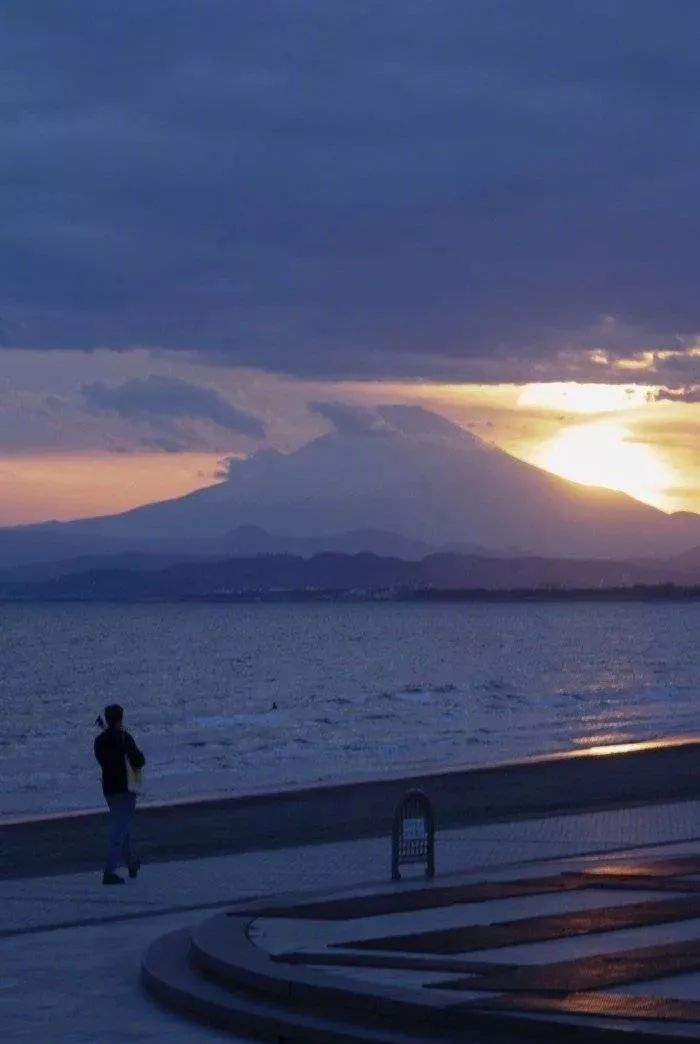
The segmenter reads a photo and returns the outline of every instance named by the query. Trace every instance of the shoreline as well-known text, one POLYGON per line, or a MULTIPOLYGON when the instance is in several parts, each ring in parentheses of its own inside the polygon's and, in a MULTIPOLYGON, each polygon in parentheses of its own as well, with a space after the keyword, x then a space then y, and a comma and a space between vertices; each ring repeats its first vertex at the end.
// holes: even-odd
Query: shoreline
MULTIPOLYGON (((382 836, 389 838, 395 805, 408 788, 422 788, 434 802, 437 830, 502 821, 691 799, 700 795, 700 737, 694 736, 531 757, 524 760, 470 768, 457 767, 276 790, 258 790, 232 796, 214 795, 141 805, 134 834, 146 861, 156 862, 382 836)), ((80 810, 0 821, 0 880, 93 870, 101 867, 106 811, 80 810)))
MULTIPOLYGON (((540 763, 553 764, 571 759, 607 757, 619 754, 640 752, 652 749, 681 747, 697 744, 700 752, 700 733, 686 733, 650 740, 638 740, 622 743, 597 745, 496 760, 477 764, 467 763, 389 769, 379 776, 366 774, 346 775, 334 780, 281 783, 247 789, 203 791, 190 796, 173 796, 151 801, 147 798, 139 801, 138 807, 140 812, 198 805, 211 802, 291 798, 303 799, 330 788, 341 788, 403 781, 420 776, 427 779, 436 776, 462 775, 484 771, 509 770, 540 763)), ((100 799, 93 805, 62 809, 48 812, 31 812, 3 815, 0 811, 0 828, 60 821, 105 814, 104 802, 100 799)))

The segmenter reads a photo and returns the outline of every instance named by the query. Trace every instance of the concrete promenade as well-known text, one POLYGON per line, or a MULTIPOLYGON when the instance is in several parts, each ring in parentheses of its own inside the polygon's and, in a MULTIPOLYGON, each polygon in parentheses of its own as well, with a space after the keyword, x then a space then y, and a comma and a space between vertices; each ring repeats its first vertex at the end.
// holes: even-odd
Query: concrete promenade
MULTIPOLYGON (((98 870, 70 874, 9 878, 0 882, 0 1037, 10 1042, 58 1041, 113 1044, 128 1041, 232 1041, 231 1037, 187 1022, 159 1007, 141 990, 139 964, 149 944, 166 932, 202 921, 207 914, 255 898, 277 897, 282 893, 323 892, 387 885, 389 876, 389 839, 385 837, 301 846, 294 846, 146 865, 138 880, 115 890, 102 888, 98 870)), ((442 830, 437 838, 437 871, 440 879, 463 873, 482 874, 509 866, 602 852, 622 852, 647 847, 654 858, 663 858, 665 847, 700 839, 700 802, 688 800, 566 815, 557 815, 442 830)))

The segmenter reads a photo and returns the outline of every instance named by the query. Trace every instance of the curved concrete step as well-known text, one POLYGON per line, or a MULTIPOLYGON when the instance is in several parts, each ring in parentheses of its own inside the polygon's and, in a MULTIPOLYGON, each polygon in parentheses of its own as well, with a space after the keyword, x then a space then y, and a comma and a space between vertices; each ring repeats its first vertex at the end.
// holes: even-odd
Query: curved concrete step
POLYGON ((226 1031, 278 1044, 439 1044, 439 1038, 417 1036, 334 1022, 330 1018, 288 1009, 267 999, 228 989, 202 976, 189 962, 190 931, 182 930, 163 936, 149 948, 142 966, 143 981, 150 994, 160 1002, 186 1015, 226 1031))
POLYGON ((247 932, 251 918, 223 914, 210 918, 194 928, 191 935, 190 961, 205 975, 227 989, 244 990, 296 1011, 320 1013, 332 1016, 335 1021, 347 1021, 410 1034, 439 1035, 440 1039, 453 1038, 460 1028, 475 1029, 474 1017, 464 1014, 464 1005, 459 996, 398 987, 374 986, 370 980, 362 982, 317 968, 311 969, 278 961, 251 941, 247 932))
POLYGON ((309 1014, 331 1021, 337 1032, 344 1032, 350 1039, 373 1040, 395 1039, 415 1044, 416 1040, 467 1041, 471 1044, 503 1044, 515 1041, 560 1043, 564 1037, 573 1044, 622 1044, 630 1038, 630 1028, 641 1044, 668 1044, 669 1035, 638 1023, 632 1026, 605 1025, 603 1021, 561 1018, 550 1019, 538 1011, 507 1012, 486 998, 481 1001, 452 1000, 443 993, 417 988, 374 986, 370 979, 363 981, 326 972, 322 967, 306 968, 276 960, 248 938, 251 915, 220 914, 203 922, 192 931, 189 953, 190 964, 208 980, 226 991, 243 992, 297 1020, 309 1014))
MULTIPOLYGON (((606 1025, 591 1020, 549 1019, 539 1013, 508 1013, 470 1004, 438 1004, 430 991, 373 989, 371 983, 336 980, 316 968, 301 972, 274 960, 248 940, 244 929, 249 918, 213 918, 196 929, 173 932, 156 941, 147 952, 142 968, 144 985, 156 999, 186 1015, 230 1032, 279 1044, 444 1044, 450 1040, 478 1044, 544 1044, 559 1044, 564 1038, 572 1044, 623 1044, 631 1038, 630 1025, 606 1025), (423 1003, 422 1016, 411 1021, 409 1013, 423 1003)), ((636 1024, 633 1036, 643 1044, 669 1044, 669 1034, 636 1024)))

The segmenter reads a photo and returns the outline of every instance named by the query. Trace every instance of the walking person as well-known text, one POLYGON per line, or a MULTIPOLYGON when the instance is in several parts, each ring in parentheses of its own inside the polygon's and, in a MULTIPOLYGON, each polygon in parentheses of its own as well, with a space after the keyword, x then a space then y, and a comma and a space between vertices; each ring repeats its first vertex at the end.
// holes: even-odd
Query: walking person
POLYGON ((108 848, 103 878, 103 885, 125 884, 124 879, 116 873, 121 861, 126 866, 130 878, 136 878, 140 868, 140 861, 131 848, 130 830, 136 807, 135 779, 145 764, 145 758, 132 737, 123 727, 123 708, 116 703, 105 707, 104 719, 98 718, 98 723, 104 729, 95 739, 94 748, 95 756, 102 769, 102 789, 110 811, 108 848))

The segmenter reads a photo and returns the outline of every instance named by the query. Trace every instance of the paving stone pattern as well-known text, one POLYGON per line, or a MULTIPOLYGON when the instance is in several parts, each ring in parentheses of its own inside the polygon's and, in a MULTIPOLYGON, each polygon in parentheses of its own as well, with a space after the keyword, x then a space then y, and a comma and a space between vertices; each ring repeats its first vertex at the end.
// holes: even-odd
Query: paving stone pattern
MULTIPOLYGON (((381 980, 408 991, 404 995, 464 998, 450 1013, 454 1026, 470 1012, 475 1020, 499 1011, 513 1016, 513 1039, 517 1039, 518 1016, 530 1020, 535 1014, 565 1020, 574 1019, 579 1035, 587 1025, 594 1040, 603 1032, 627 1034, 642 1025, 658 1033, 700 1037, 700 897, 693 893, 700 870, 700 841, 664 858, 647 851, 613 860, 569 860, 558 873, 505 880, 466 880, 439 887, 417 887, 409 894, 348 897, 306 903, 307 931, 303 931, 304 903, 250 909, 249 939, 281 965, 332 970, 360 991, 363 980, 369 990, 375 969, 383 969, 381 980), (475 908, 495 909, 501 900, 540 900, 549 894, 583 892, 602 897, 600 905, 553 914, 542 913, 500 921, 473 913, 475 908), (434 930, 405 932, 417 911, 436 911, 452 907, 452 925, 434 930), (635 890, 647 894, 650 887, 664 884, 678 890, 674 898, 629 902, 635 890), (581 956, 556 960, 560 940, 581 937, 581 956), (597 953, 598 939, 634 939, 635 945, 597 953), (528 958, 528 946, 536 943, 550 946, 550 960, 528 958), (648 931, 662 925, 669 941, 649 946, 648 931), (498 960, 500 948, 518 952, 522 963, 498 960), (626 994, 623 987, 644 982, 648 992, 626 994), (681 996, 671 996, 675 977, 683 977, 681 996), (362 936, 353 938, 346 928, 361 923, 362 936), (383 930, 368 934, 374 920, 383 930), (434 975, 440 970, 450 973, 442 978, 434 975)), ((483 1020, 473 1024, 483 1031, 483 1020)))

